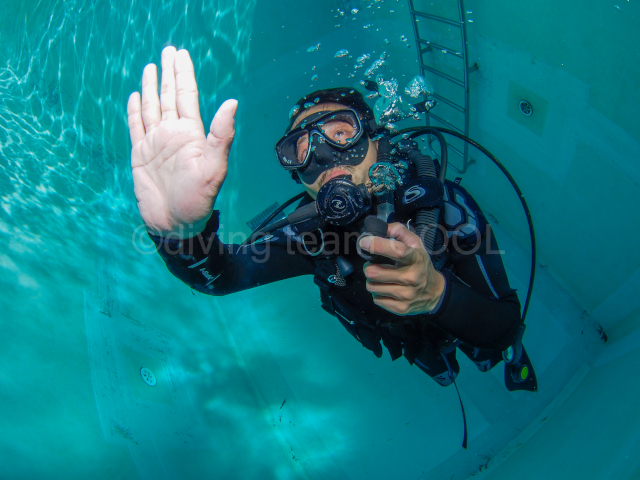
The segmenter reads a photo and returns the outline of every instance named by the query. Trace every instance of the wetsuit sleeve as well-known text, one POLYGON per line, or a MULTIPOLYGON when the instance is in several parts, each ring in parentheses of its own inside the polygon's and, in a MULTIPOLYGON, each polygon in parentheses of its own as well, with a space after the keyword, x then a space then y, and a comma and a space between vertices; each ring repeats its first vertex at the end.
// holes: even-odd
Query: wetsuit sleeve
POLYGON ((219 224, 219 211, 214 211, 203 232, 194 237, 182 239, 149 235, 156 245, 157 250, 172 274, 195 290, 210 295, 224 295, 285 279, 307 274, 313 274, 316 268, 308 256, 300 253, 297 242, 292 241, 281 229, 251 245, 224 244, 217 235, 219 224))

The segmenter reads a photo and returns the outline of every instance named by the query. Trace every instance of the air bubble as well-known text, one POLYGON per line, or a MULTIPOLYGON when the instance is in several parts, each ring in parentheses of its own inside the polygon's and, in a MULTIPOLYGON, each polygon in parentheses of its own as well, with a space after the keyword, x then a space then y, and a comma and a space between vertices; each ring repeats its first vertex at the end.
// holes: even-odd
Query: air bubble
POLYGON ((424 77, 418 75, 413 78, 407 85, 404 92, 408 95, 413 98, 418 98, 422 95, 429 96, 433 95, 433 87, 426 81, 424 77))
POLYGON ((375 60, 371 66, 365 71, 365 76, 369 77, 373 75, 380 68, 384 65, 386 56, 386 52, 384 52, 380 55, 379 59, 375 60))
POLYGON ((376 81, 379 86, 378 92, 379 92, 381 96, 389 98, 396 96, 398 88, 398 81, 394 78, 385 82, 382 75, 377 75, 376 81))

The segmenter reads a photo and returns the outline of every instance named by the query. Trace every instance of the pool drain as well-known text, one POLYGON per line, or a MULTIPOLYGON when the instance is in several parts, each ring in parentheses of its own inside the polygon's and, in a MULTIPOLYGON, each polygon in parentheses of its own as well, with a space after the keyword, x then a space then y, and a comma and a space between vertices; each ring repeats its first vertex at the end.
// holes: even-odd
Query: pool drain
POLYGON ((148 369, 143 367, 140 371, 140 374, 143 380, 147 385, 151 386, 155 386, 156 384, 156 378, 151 370, 148 369))
POLYGON ((522 100, 519 102, 519 106, 522 113, 526 116, 531 116, 533 112, 533 108, 531 104, 526 100, 522 100))

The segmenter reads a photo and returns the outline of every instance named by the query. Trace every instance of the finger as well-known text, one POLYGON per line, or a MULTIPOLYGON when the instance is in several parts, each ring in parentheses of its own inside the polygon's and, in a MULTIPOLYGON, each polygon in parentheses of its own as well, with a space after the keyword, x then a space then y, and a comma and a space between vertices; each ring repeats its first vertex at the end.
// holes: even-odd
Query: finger
POLYGON ((415 291, 410 288, 398 285, 388 284, 382 284, 367 282, 366 287, 369 292, 374 294, 374 298, 387 297, 400 301, 411 301, 415 296, 415 291))
POLYGON ((200 120, 197 83, 196 83, 193 63, 187 50, 183 49, 177 52, 175 59, 176 98, 177 110, 180 117, 189 119, 200 120))
POLYGON ((407 286, 416 285, 416 276, 410 266, 399 266, 380 264, 366 263, 364 269, 364 273, 368 281, 383 284, 393 284, 407 286))
POLYGON ((158 92, 157 68, 155 64, 148 64, 143 71, 142 86, 142 102, 141 107, 142 111, 142 115, 145 131, 148 132, 154 128, 159 124, 161 118, 160 103, 158 92))
POLYGON ((176 102, 176 82, 174 64, 176 53, 175 47, 169 46, 163 49, 161 62, 162 68, 161 93, 160 100, 161 104, 162 120, 170 120, 179 118, 176 102))
POLYGON ((128 122, 132 146, 135 145, 143 140, 145 135, 145 131, 141 111, 141 98, 139 92, 134 92, 130 95, 127 106, 128 122))
POLYGON ((419 236, 412 232, 404 225, 400 223, 391 223, 388 227, 387 233, 388 237, 393 238, 411 247, 416 248, 422 248, 423 244, 419 236))
POLYGON ((229 154, 235 134, 234 119, 238 103, 236 100, 227 100, 221 105, 213 119, 210 128, 210 132, 207 138, 204 153, 207 163, 202 169, 206 177, 212 179, 222 176, 221 182, 226 174, 229 154))
POLYGON ((411 263, 415 261, 414 254, 414 249, 403 243, 398 241, 370 235, 362 238, 360 241, 360 247, 365 250, 373 254, 381 255, 388 258, 407 264, 411 263))

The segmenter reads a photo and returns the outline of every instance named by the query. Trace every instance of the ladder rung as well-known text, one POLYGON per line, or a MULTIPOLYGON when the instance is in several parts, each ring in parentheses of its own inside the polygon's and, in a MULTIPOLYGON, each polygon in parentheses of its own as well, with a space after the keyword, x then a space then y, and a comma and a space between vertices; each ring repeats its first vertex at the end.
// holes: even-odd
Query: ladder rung
POLYGON ((442 17, 412 10, 411 9, 411 14, 415 16, 418 16, 431 19, 437 21, 460 27, 461 27, 461 23, 460 21, 456 21, 442 17))
POLYGON ((459 80, 445 73, 428 66, 421 64, 421 68, 428 71, 440 76, 464 88, 465 88, 465 84, 464 81, 459 80))
MULTIPOLYGON (((455 147, 449 144, 447 144, 448 149, 450 149, 456 153, 460 156, 464 158, 464 153, 455 147)), ((440 154, 434 151, 432 147, 432 150, 437 157, 440 158, 440 154)))
POLYGON ((464 153, 462 152, 454 146, 447 144, 448 148, 452 150, 460 156, 464 158, 464 153))
MULTIPOLYGON (((418 42, 441 51, 444 53, 453 55, 459 58, 463 59, 465 57, 462 53, 441 45, 428 41, 426 41, 422 39, 418 39, 418 42)), ((421 51, 422 54, 425 51, 421 51)))
POLYGON ((465 133, 464 131, 449 122, 438 116, 430 112, 429 111, 428 115, 436 120, 441 123, 449 126, 453 129, 464 135, 465 133))
POLYGON ((445 103, 464 114, 466 113, 466 112, 465 108, 460 106, 452 101, 435 93, 433 95, 436 99, 445 103))

